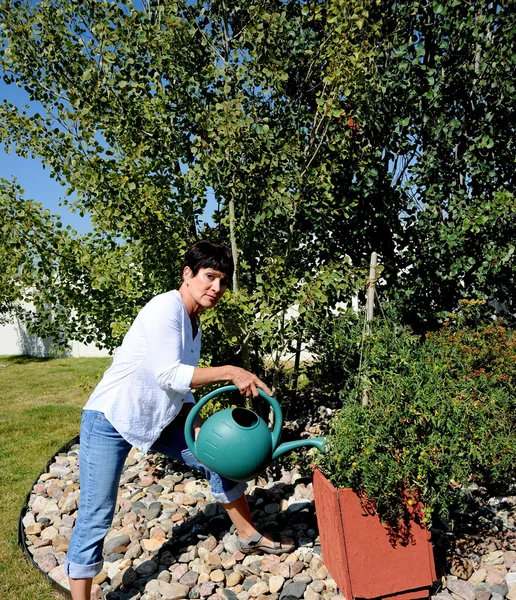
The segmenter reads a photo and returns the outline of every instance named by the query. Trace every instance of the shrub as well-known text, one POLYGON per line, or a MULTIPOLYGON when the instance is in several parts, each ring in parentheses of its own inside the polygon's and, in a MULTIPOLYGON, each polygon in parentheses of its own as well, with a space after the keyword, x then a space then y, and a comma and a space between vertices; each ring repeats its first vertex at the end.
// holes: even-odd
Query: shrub
POLYGON ((306 375, 309 382, 304 391, 304 396, 309 398, 312 403, 317 405, 321 404, 340 405, 340 397, 347 391, 352 391, 356 386, 356 380, 360 362, 360 351, 362 339, 363 324, 359 316, 351 308, 336 314, 329 313, 322 318, 316 314, 307 316, 306 331, 310 341, 309 350, 315 356, 314 360, 305 366, 306 375))
POLYGON ((460 312, 450 318, 439 331, 429 334, 422 340, 409 330, 397 328, 384 321, 373 324, 372 335, 366 339, 364 348, 369 401, 368 406, 361 406, 361 389, 345 390, 342 395, 343 404, 332 424, 327 453, 320 455, 320 467, 336 487, 351 487, 367 500, 367 504, 394 527, 410 510, 402 500, 408 498, 408 505, 422 500, 425 519, 430 522, 432 515, 449 516, 451 508, 465 496, 456 491, 474 481, 486 487, 497 486, 508 491, 513 479, 516 456, 516 336, 505 328, 501 321, 484 320, 478 317, 482 304, 477 301, 462 301, 460 312))

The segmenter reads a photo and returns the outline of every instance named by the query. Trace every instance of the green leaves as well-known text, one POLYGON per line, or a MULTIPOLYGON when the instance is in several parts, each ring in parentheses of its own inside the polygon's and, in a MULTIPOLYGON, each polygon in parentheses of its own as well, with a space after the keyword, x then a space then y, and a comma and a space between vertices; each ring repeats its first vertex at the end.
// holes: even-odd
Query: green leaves
MULTIPOLYGON (((48 303, 74 314, 72 332, 97 332, 107 345, 114 346, 134 312, 151 294, 175 286, 181 253, 188 244, 202 235, 228 242, 232 231, 238 250, 239 292, 229 317, 239 325, 227 339, 254 342, 251 358, 258 365, 263 354, 274 357, 278 369, 282 351, 306 336, 302 322, 321 315, 358 285, 355 272, 376 249, 385 267, 385 295, 403 300, 406 319, 424 329, 439 311, 451 310, 461 294, 497 298, 513 311, 514 255, 514 77, 515 36, 507 6, 478 2, 472 11, 462 2, 420 4, 414 0, 381 5, 364 0, 256 4, 166 1, 140 11, 119 2, 0 2, 2 24, 0 67, 7 80, 19 82, 40 105, 37 112, 0 104, 0 136, 9 150, 42 158, 78 211, 92 216, 94 237, 85 239, 61 231, 57 219, 38 217, 26 206, 47 252, 54 251, 44 275, 66 283, 68 290, 57 289, 55 303, 46 291, 48 303), (219 210, 208 227, 200 220, 209 198, 219 210), (77 288, 92 299, 79 309, 77 288), (294 304, 303 319, 286 318, 294 304)), ((217 335, 227 327, 224 310, 205 331, 210 353, 219 359, 217 335)), ((12 247, 24 246, 25 240, 19 235, 12 247)))
MULTIPOLYGON (((511 441, 515 424, 514 390, 516 385, 515 336, 502 325, 485 318, 485 303, 476 301, 462 301, 460 313, 449 315, 449 320, 440 330, 421 339, 395 322, 378 320, 365 344, 363 360, 367 368, 369 405, 361 406, 362 381, 350 392, 348 382, 341 383, 343 406, 336 416, 328 441, 329 451, 319 456, 321 464, 337 487, 351 487, 363 494, 372 507, 396 530, 400 525, 399 518, 406 516, 406 505, 401 501, 404 494, 425 505, 425 518, 430 522, 433 516, 449 518, 453 508, 466 498, 452 489, 449 484, 452 479, 465 489, 472 481, 481 481, 484 486, 501 486, 508 489, 516 451, 511 441)), ((346 352, 347 336, 337 338, 344 348, 334 347, 331 351, 343 365, 350 361, 346 352)))

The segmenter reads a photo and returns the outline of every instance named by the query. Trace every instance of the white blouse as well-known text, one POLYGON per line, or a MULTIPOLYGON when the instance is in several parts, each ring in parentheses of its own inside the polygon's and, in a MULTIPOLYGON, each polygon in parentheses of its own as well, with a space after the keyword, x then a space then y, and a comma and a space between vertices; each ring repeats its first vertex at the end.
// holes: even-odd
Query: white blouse
POLYGON ((184 403, 195 403, 190 387, 194 370, 200 358, 201 338, 200 327, 194 339, 191 322, 178 290, 174 290, 156 296, 142 308, 115 354, 111 365, 85 405, 84 410, 95 410, 102 412, 120 434, 131 444, 146 452, 158 438, 165 427, 177 416, 184 403))

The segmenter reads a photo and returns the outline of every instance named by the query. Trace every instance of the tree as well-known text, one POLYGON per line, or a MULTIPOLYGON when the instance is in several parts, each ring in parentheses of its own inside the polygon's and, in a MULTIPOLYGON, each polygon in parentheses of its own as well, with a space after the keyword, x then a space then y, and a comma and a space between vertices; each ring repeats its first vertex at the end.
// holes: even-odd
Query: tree
MULTIPOLYGON (((0 13, 4 22, 2 67, 5 81, 23 86, 45 109, 44 114, 24 112, 4 103, 0 112, 4 142, 15 152, 40 156, 69 193, 76 192, 75 209, 90 213, 96 231, 88 241, 72 236, 60 239, 71 252, 55 255, 56 285, 45 288, 40 308, 52 307, 38 324, 51 323, 74 335, 86 335, 85 323, 99 330, 101 341, 111 347, 117 343, 138 302, 175 284, 179 255, 196 236, 208 189, 213 189, 220 206, 216 236, 223 240, 233 238, 240 280, 238 294, 226 304, 241 308, 234 344, 252 340, 254 348, 274 353, 278 366, 280 353, 299 332, 284 317, 292 303, 307 308, 326 304, 328 292, 340 293, 348 269, 343 246, 334 247, 330 240, 342 206, 331 195, 331 174, 342 167, 342 155, 334 149, 352 141, 354 129, 349 126, 341 90, 344 84, 336 63, 342 41, 338 2, 302 8, 299 2, 269 2, 241 8, 237 3, 151 4, 139 11, 122 2, 1 2, 0 13), (116 279, 116 260, 107 261, 106 247, 140 274, 131 279, 135 287, 116 312, 105 296, 86 304, 62 291, 78 277, 72 254, 80 252, 82 269, 89 262, 99 264, 107 285, 117 288, 114 299, 120 300, 127 292, 116 279), (62 318, 56 317, 55 306, 62 306, 62 318)), ((82 296, 88 295, 91 282, 79 277, 82 296)))
MULTIPOLYGON (((394 240, 401 255, 396 260, 397 277, 388 269, 391 291, 402 299, 406 319, 421 330, 434 326, 436 314, 454 310, 461 296, 504 302, 509 313, 515 314, 513 288, 515 277, 513 255, 516 222, 514 211, 515 178, 514 174, 516 113, 515 106, 516 36, 512 22, 515 4, 511 0, 494 3, 387 2, 381 4, 381 43, 378 47, 375 70, 370 80, 371 89, 363 95, 371 102, 369 114, 376 117, 375 126, 367 133, 373 147, 369 154, 383 160, 371 192, 378 193, 384 180, 404 196, 399 220, 402 226, 394 240)), ((379 221, 391 218, 382 211, 379 221)))
POLYGON ((146 2, 140 11, 127 2, 51 0, 35 3, 0 1, 4 80, 25 88, 42 112, 18 111, 5 101, 0 110, 0 136, 14 152, 39 156, 69 193, 75 192, 74 209, 90 213, 95 230, 90 238, 58 234, 65 251, 54 253, 48 245, 41 262, 55 265, 55 284, 41 290, 43 316, 37 327, 50 323, 65 335, 91 336, 96 330, 103 344, 115 347, 137 308, 152 295, 176 285, 180 257, 185 246, 203 234, 231 243, 237 264, 233 293, 209 320, 207 353, 217 360, 230 350, 258 370, 264 355, 270 356, 277 372, 285 351, 297 351, 309 337, 304 316, 309 310, 312 324, 361 283, 360 267, 373 249, 380 253, 388 297, 401 300, 406 320, 424 329, 433 326, 435 313, 453 309, 461 296, 497 297, 512 311, 514 212, 514 30, 511 24, 513 1, 439 4, 434 2, 351 0, 234 2, 146 2), (219 206, 214 227, 202 228, 200 218, 210 192, 219 206), (99 277, 81 277, 90 263, 99 277), (288 318, 291 306, 299 307, 299 319, 288 318))

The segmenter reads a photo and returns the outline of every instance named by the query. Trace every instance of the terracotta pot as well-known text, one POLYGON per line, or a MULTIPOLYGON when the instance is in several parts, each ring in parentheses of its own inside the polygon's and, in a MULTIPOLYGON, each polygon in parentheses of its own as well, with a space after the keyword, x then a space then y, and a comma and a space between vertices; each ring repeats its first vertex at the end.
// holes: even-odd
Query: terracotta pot
POLYGON ((350 489, 336 489, 319 470, 315 470, 313 478, 315 505, 324 563, 347 600, 358 598, 369 599, 378 598, 408 600, 428 597, 431 586, 436 577, 432 547, 428 530, 414 522, 409 524, 408 538, 393 544, 392 535, 381 523, 378 517, 367 513, 362 506, 359 497, 350 489))

